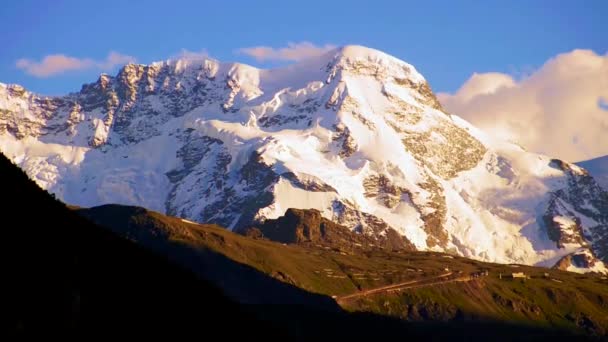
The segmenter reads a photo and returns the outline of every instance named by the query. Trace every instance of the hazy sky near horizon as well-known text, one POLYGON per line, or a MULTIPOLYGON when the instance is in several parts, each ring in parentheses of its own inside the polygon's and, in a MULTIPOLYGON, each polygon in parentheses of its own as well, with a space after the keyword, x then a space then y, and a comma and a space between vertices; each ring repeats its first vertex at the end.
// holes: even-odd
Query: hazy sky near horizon
POLYGON ((133 61, 144 64, 181 56, 206 55, 222 61, 237 61, 264 68, 280 66, 322 53, 337 46, 356 44, 376 48, 414 65, 427 79, 445 107, 493 135, 514 141, 534 151, 573 161, 582 160, 608 154, 608 31, 608 0, 568 1, 564 0, 460 1, 303 1, 130 1, 24 0, 3 3, 0 11, 3 33, 0 37, 0 82, 21 84, 32 91, 48 95, 59 95, 79 90, 82 84, 95 81, 101 72, 114 74, 121 65, 133 61))

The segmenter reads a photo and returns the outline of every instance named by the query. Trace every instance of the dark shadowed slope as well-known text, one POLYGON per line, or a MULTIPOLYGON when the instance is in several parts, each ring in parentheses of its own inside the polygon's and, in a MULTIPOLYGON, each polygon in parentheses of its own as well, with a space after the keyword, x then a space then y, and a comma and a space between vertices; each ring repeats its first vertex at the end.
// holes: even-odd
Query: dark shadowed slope
MULTIPOLYGON (((231 257, 251 251, 259 244, 214 225, 194 225, 177 218, 169 217, 137 207, 113 205, 105 205, 88 209, 79 209, 79 213, 97 224, 109 228, 119 235, 167 256, 172 260, 191 269, 197 274, 220 287, 226 295, 243 304, 284 304, 304 306, 327 311, 340 312, 339 307, 330 297, 309 292, 269 276, 247 263, 231 257), (228 251, 234 254, 224 254, 212 248, 205 248, 193 242, 206 240, 221 247, 220 251, 228 251), (240 239, 235 241, 232 236, 240 239), (195 229, 200 226, 204 229, 195 229)), ((272 256, 261 256, 260 260, 266 260, 270 265, 276 261, 272 256)), ((277 244, 267 243, 271 247, 277 244)))
POLYGON ((160 332, 182 333, 195 331, 199 334, 238 338, 248 336, 281 337, 281 333, 267 323, 262 323, 241 307, 226 298, 217 288, 199 280, 192 274, 170 263, 165 257, 156 255, 97 226, 77 215, 31 182, 23 172, 0 154, 0 187, 4 199, 1 209, 2 250, 7 251, 2 268, 3 297, 2 304, 3 317, 9 330, 15 333, 82 332, 95 334, 128 331, 144 335, 160 332), (238 329, 226 328, 226 322, 239 327, 238 329))

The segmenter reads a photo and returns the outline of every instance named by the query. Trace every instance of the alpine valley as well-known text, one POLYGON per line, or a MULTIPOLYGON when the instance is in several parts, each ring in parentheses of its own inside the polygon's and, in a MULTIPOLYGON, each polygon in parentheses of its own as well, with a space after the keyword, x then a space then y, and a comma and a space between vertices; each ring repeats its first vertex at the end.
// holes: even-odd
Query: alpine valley
POLYGON ((87 208, 110 203, 138 206, 195 222, 219 224, 235 232, 250 232, 252 227, 262 227, 260 234, 273 230, 266 226, 292 209, 316 209, 325 220, 329 220, 374 245, 393 250, 442 252, 483 261, 551 267, 578 272, 607 272, 608 252, 608 194, 585 169, 571 163, 528 152, 517 144, 497 140, 443 109, 425 79, 410 65, 382 52, 359 46, 347 46, 308 60, 282 68, 263 70, 239 63, 225 63, 210 59, 177 59, 145 65, 127 64, 114 76, 102 74, 96 82, 84 85, 79 92, 52 98, 31 93, 21 86, 0 84, 0 150, 42 187, 67 203, 87 208))

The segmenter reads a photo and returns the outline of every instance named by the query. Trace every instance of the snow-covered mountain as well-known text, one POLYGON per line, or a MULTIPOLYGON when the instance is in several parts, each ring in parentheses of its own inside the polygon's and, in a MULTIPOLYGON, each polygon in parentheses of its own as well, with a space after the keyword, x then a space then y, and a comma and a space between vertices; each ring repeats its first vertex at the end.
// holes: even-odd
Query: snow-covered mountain
POLYGON ((114 77, 103 74, 95 83, 84 85, 80 92, 52 98, 35 95, 16 85, 0 85, 0 149, 22 167, 36 182, 68 203, 85 206, 107 203, 133 204, 200 222, 214 222, 236 230, 250 226, 252 222, 282 216, 288 208, 318 209, 324 217, 368 236, 383 239, 395 230, 420 250, 439 250, 488 261, 558 266, 575 270, 604 270, 601 260, 608 261, 608 196, 585 170, 575 165, 528 152, 514 144, 495 140, 456 116, 445 113, 425 80, 413 66, 375 50, 357 46, 347 46, 310 60, 279 69, 263 70, 237 63, 222 63, 211 59, 166 61, 147 65, 128 64, 114 77))
POLYGON ((578 166, 582 167, 588 171, 596 181, 603 189, 608 191, 608 155, 606 156, 598 157, 593 159, 580 162, 576 163, 578 166))

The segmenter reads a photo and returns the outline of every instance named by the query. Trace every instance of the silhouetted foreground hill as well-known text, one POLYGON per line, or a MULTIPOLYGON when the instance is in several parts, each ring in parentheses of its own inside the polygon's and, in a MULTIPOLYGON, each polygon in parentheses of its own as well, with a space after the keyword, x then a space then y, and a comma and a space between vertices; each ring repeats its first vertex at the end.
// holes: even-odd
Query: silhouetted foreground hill
POLYGON ((0 155, 0 187, 5 200, 2 206, 2 246, 7 253, 2 271, 4 287, 2 305, 3 315, 9 333, 51 333, 64 332, 88 336, 128 332, 142 335, 195 333, 196 339, 233 338, 299 340, 338 338, 362 339, 397 336, 411 340, 486 340, 535 340, 542 337, 555 339, 572 337, 564 332, 502 324, 498 322, 410 323, 371 314, 351 314, 336 308, 295 305, 240 305, 227 298, 218 289, 168 260, 87 221, 37 187, 23 172, 0 155))
POLYGON ((220 334, 225 337, 258 336, 279 337, 281 333, 256 319, 253 315, 226 298, 219 290, 179 267, 131 242, 125 240, 77 215, 36 186, 23 172, 0 155, 0 188, 5 199, 2 209, 3 249, 9 250, 2 275, 5 299, 1 304, 10 329, 15 332, 45 333, 51 331, 85 331, 97 334, 124 330, 150 335, 159 331, 179 333, 187 331, 196 331, 202 334, 220 334), (226 322, 240 327, 226 329, 226 322))

